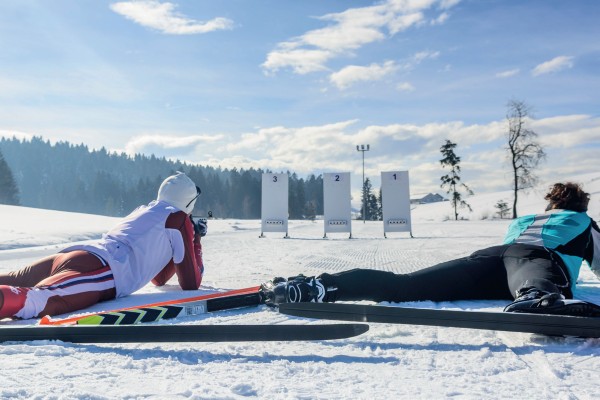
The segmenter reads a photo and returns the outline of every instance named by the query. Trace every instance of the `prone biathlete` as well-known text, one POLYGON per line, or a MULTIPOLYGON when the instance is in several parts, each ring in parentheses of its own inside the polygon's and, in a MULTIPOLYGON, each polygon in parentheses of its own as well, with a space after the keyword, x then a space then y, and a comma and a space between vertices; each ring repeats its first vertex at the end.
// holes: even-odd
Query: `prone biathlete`
POLYGON ((545 196, 548 205, 544 213, 524 216, 513 220, 506 234, 504 244, 483 249, 465 257, 438 264, 422 270, 407 274, 396 274, 391 272, 369 269, 356 269, 334 274, 323 273, 315 277, 300 275, 288 279, 276 278, 262 285, 268 303, 274 305, 287 302, 326 302, 363 300, 397 302, 430 300, 435 301, 475 300, 480 299, 504 299, 513 301, 504 310, 510 312, 530 312, 572 315, 600 316, 600 307, 584 301, 572 299, 582 263, 586 262, 595 274, 600 278, 600 230, 596 222, 587 215, 587 209, 590 197, 577 183, 556 183, 545 196))
POLYGON ((102 301, 129 295, 152 281, 155 285, 162 286, 176 273, 181 290, 197 290, 201 283, 204 269, 202 257, 201 237, 206 234, 206 223, 194 221, 190 216, 201 191, 186 174, 179 172, 163 181, 158 191, 157 199, 136 209, 96 242, 72 246, 16 271, 0 274, 0 318, 11 317, 25 319, 66 313, 82 309, 102 301))

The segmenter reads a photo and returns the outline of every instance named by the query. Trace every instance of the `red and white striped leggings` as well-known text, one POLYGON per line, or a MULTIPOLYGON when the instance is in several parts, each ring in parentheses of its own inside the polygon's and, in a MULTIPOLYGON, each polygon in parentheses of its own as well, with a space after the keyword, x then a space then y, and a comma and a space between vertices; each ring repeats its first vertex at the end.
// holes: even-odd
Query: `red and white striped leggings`
POLYGON ((91 253, 84 251, 74 251, 50 256, 40 260, 18 271, 0 274, 0 318, 13 317, 25 319, 47 315, 56 315, 70 312, 88 307, 99 302, 115 298, 116 292, 112 272, 110 268, 103 260, 91 253))

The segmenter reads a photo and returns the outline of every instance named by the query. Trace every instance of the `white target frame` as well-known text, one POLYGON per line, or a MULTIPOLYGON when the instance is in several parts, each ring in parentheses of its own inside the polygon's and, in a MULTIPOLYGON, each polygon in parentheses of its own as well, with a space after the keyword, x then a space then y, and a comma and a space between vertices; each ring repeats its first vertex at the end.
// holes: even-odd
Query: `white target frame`
POLYGON ((409 175, 408 171, 386 171, 381 173, 382 201, 382 208, 384 232, 384 237, 387 237, 387 232, 409 232, 411 237, 413 237, 412 233, 410 205, 409 175))
POLYGON ((334 173, 323 173, 323 180, 324 212, 324 238, 327 238, 327 233, 349 233, 349 237, 352 238, 351 213, 351 187, 350 172, 336 172, 334 173))
POLYGON ((289 179, 287 173, 263 173, 262 178, 261 205, 261 233, 260 237, 264 237, 264 232, 285 232, 285 237, 288 237, 289 195, 289 179))

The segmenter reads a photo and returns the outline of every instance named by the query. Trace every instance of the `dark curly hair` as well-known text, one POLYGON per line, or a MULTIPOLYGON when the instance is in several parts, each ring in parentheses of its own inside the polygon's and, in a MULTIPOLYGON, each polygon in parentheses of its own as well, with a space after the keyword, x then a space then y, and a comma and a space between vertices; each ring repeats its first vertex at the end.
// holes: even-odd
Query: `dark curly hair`
POLYGON ((590 200, 590 195, 583 191, 582 187, 578 184, 570 182, 564 183, 556 183, 551 187, 549 192, 545 195, 544 199, 549 201, 548 209, 561 209, 579 212, 586 212, 588 208, 588 204, 590 200))

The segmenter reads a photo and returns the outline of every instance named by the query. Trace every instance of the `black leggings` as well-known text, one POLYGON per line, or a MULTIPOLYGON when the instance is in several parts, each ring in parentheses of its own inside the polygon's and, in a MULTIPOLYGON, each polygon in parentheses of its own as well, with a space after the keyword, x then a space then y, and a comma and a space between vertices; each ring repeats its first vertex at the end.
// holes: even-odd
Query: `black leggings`
POLYGON ((477 251, 467 257, 445 262, 410 274, 397 274, 390 272, 366 269, 355 269, 335 274, 325 274, 319 275, 326 286, 336 286, 337 290, 329 294, 325 301, 351 301, 364 300, 397 302, 426 300, 437 301, 471 300, 478 299, 514 299, 519 289, 536 288, 544 291, 561 293, 568 298, 573 298, 569 285, 568 275, 555 254, 540 246, 513 244, 492 247, 477 251))

